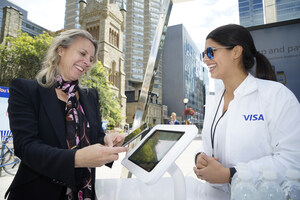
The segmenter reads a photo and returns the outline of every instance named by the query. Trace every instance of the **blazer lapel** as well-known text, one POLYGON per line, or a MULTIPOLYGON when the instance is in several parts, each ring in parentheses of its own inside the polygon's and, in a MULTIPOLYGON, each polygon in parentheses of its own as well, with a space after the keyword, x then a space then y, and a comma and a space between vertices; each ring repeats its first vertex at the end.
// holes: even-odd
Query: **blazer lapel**
POLYGON ((85 115, 90 125, 90 136, 91 141, 96 141, 97 139, 96 137, 97 135, 98 134, 93 132, 98 128, 93 126, 95 122, 96 117, 93 114, 98 111, 95 111, 96 107, 93 107, 94 105, 93 101, 89 98, 92 98, 92 95, 88 95, 89 92, 92 92, 84 89, 79 89, 79 99, 80 103, 84 109, 85 115))
POLYGON ((64 116, 61 110, 60 101, 57 97, 56 93, 54 88, 46 88, 39 86, 39 90, 41 98, 41 102, 45 109, 47 115, 48 115, 50 122, 52 125, 55 131, 55 133, 60 143, 63 148, 67 148, 66 140, 65 135, 65 121, 64 116))

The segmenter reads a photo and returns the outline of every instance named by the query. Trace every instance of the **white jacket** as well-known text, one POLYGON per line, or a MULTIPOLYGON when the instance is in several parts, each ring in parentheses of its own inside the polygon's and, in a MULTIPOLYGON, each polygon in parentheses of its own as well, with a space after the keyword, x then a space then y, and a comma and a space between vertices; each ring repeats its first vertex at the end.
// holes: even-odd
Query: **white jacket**
MULTIPOLYGON (((225 158, 222 164, 227 167, 234 167, 239 171, 241 164, 249 169, 252 173, 254 179, 257 179, 260 171, 267 169, 277 170, 281 181, 287 169, 293 169, 300 170, 300 105, 294 94, 282 84, 277 82, 258 79, 249 74, 247 77, 234 92, 234 98, 230 103, 226 113, 227 117, 226 140, 222 142, 225 146, 225 158)), ((207 97, 204 124, 202 133, 203 141, 203 151, 211 157, 212 153, 210 128, 220 99, 224 91, 223 89, 218 95, 207 97)), ((229 184, 222 184, 217 187, 226 192, 216 191, 222 193, 215 199, 226 199, 230 198, 230 189, 229 184)))

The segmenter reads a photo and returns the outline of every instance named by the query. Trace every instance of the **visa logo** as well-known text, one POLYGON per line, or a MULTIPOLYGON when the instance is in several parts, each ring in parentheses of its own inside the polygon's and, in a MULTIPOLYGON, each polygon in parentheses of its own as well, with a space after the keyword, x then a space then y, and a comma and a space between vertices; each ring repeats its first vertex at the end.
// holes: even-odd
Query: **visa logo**
POLYGON ((253 114, 249 115, 243 115, 243 116, 246 122, 247 121, 257 121, 261 120, 264 121, 264 119, 263 114, 253 114))

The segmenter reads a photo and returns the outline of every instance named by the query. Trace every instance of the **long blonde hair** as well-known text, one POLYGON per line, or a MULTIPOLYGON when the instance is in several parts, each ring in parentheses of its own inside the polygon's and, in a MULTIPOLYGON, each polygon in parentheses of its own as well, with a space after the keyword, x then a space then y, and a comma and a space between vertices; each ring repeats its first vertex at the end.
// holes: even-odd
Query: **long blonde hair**
POLYGON ((36 76, 36 78, 39 84, 44 87, 50 87, 54 85, 56 81, 55 78, 59 73, 58 65, 60 60, 60 57, 57 51, 58 47, 60 47, 67 48, 73 44, 75 40, 79 37, 85 38, 91 41, 95 48, 95 53, 94 58, 95 58, 92 64, 96 63, 97 59, 98 45, 96 40, 94 40, 91 34, 85 30, 79 29, 73 29, 62 32, 59 36, 54 37, 52 42, 47 52, 43 65, 42 69, 40 70, 36 76))

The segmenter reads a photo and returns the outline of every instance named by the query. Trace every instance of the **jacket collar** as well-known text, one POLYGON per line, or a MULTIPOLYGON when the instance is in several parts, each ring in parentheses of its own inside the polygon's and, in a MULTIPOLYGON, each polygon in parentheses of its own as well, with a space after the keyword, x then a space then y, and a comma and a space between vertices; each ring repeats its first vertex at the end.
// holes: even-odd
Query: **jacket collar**
MULTIPOLYGON (((55 133, 60 143, 60 144, 63 148, 67 148, 66 140, 65 135, 65 119, 64 112, 62 112, 60 103, 55 91, 55 88, 45 88, 41 86, 39 86, 39 90, 41 98, 41 102, 45 109, 46 113, 48 116, 53 127, 54 127, 55 133)), ((92 105, 88 98, 87 91, 79 88, 79 97, 80 103, 84 109, 85 114, 90 124, 93 119, 91 115, 92 111, 92 105)), ((92 132, 95 129, 91 129, 92 132)), ((94 135, 96 134, 92 134, 90 135, 94 135)))
MULTIPOLYGON (((257 81, 255 77, 249 73, 248 74, 248 75, 242 83, 238 86, 234 92, 234 98, 247 95, 257 90, 258 88, 257 81)), ((217 103, 221 97, 224 92, 224 89, 226 88, 224 88, 216 94, 214 98, 215 99, 215 103, 217 103)))
POLYGON ((60 143, 63 148, 67 148, 67 146, 65 136, 65 129, 64 116, 62 111, 61 110, 60 100, 57 97, 55 90, 55 88, 45 88, 39 85, 39 89, 41 101, 49 118, 50 122, 54 128, 55 132, 56 135, 60 143))
POLYGON ((248 95, 249 94, 257 90, 258 88, 257 82, 255 77, 249 73, 248 72, 248 76, 246 78, 238 87, 234 92, 234 95, 235 97, 248 95))

